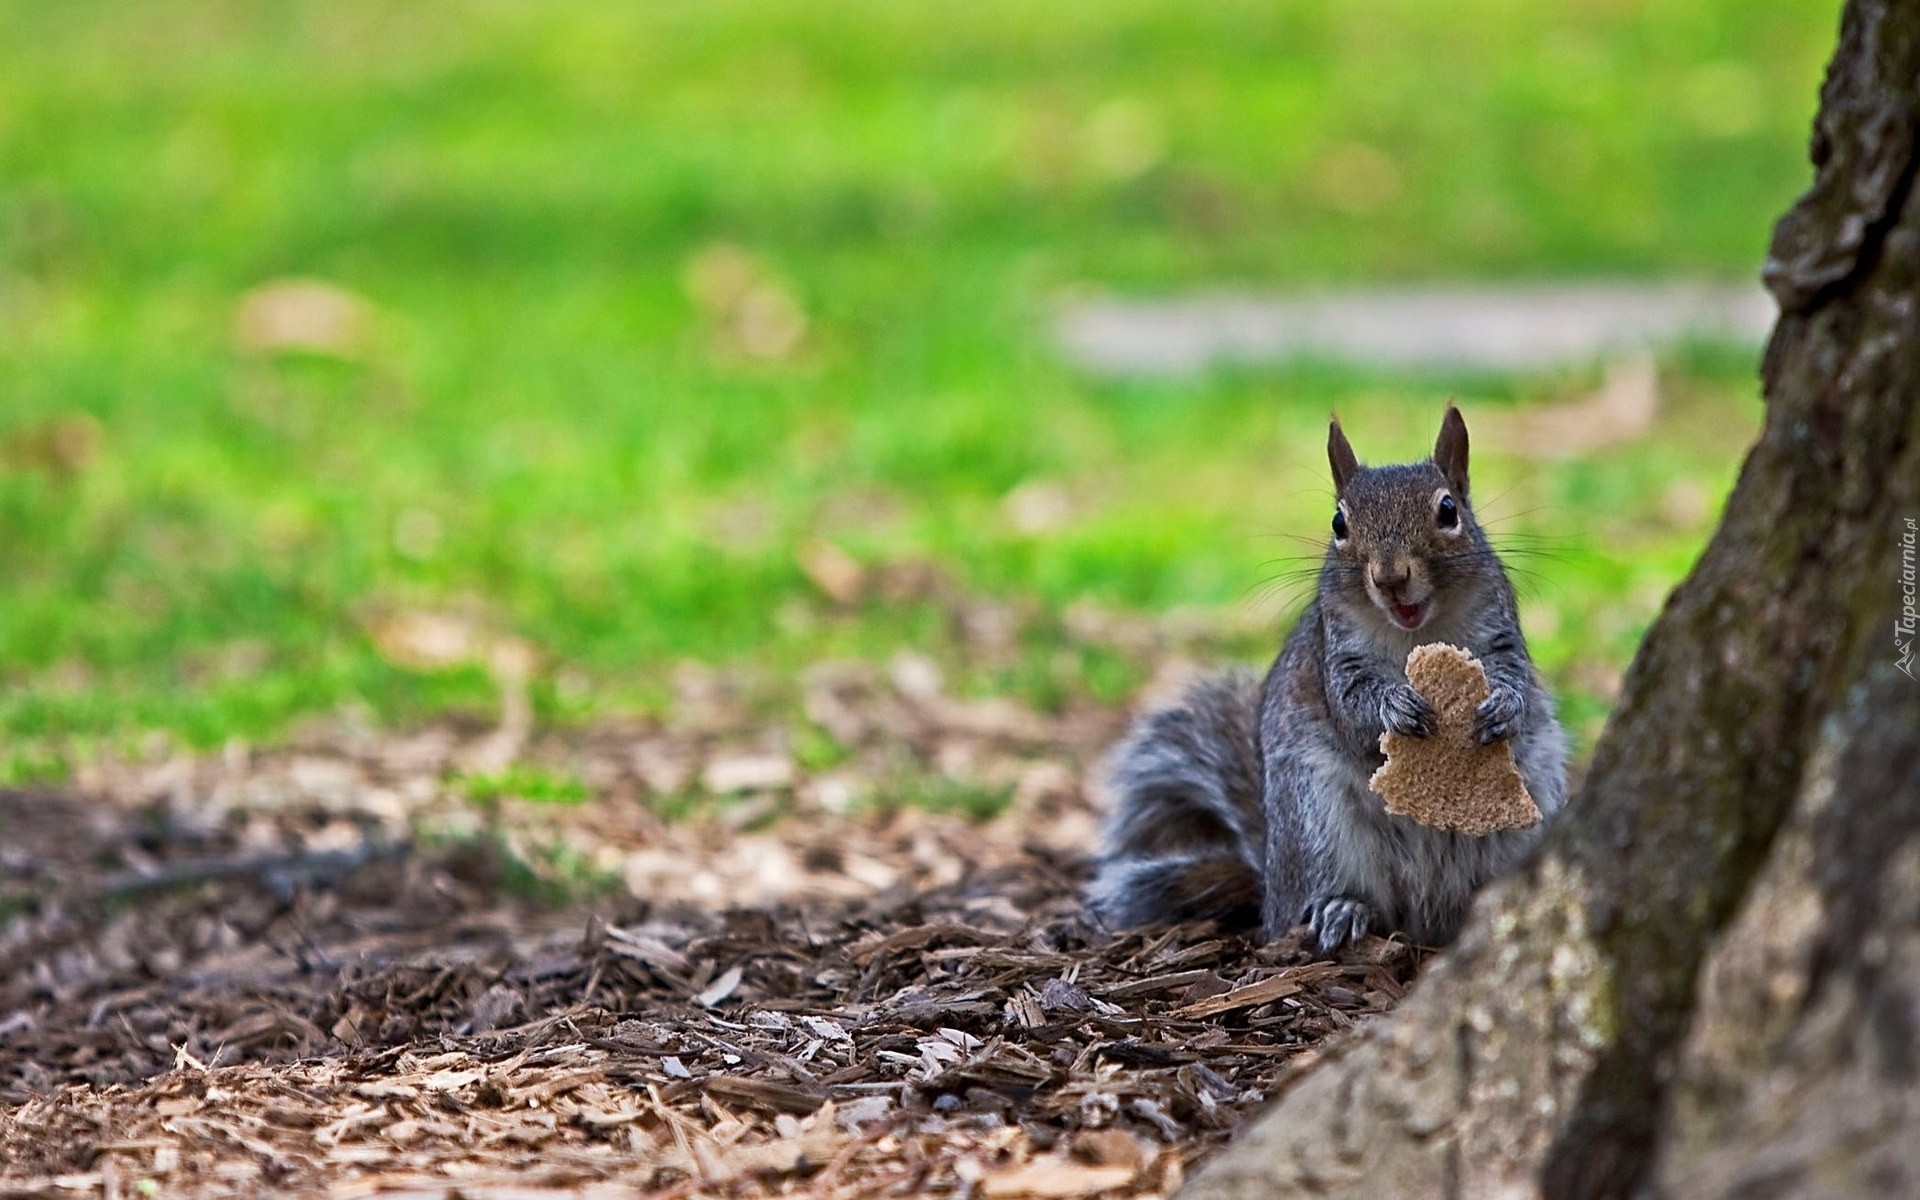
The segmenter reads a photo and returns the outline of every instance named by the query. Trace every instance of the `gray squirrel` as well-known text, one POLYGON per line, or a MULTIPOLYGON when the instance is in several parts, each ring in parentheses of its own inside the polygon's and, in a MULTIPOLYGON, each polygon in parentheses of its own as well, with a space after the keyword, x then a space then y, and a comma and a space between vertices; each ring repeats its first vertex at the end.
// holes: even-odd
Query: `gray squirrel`
POLYGON ((1471 651, 1486 669, 1492 694, 1476 712, 1475 733, 1483 744, 1508 739, 1522 778, 1545 819, 1564 802, 1566 743, 1549 694, 1530 661, 1509 577, 1469 506, 1467 428, 1458 409, 1448 405, 1431 460, 1406 465, 1363 467, 1336 419, 1330 425, 1328 451, 1337 500, 1317 590, 1262 682, 1244 674, 1213 677, 1193 686, 1178 705, 1142 715, 1108 761, 1106 846, 1088 896, 1093 911, 1114 928, 1199 917, 1259 925, 1270 940, 1304 921, 1323 955, 1371 931, 1398 931, 1429 946, 1452 939, 1477 888, 1518 861, 1537 841, 1541 827, 1476 837, 1433 829, 1387 812, 1367 781, 1383 760, 1379 744, 1383 728, 1418 737, 1434 732, 1434 713, 1406 681, 1406 656, 1415 645, 1444 641, 1471 651))

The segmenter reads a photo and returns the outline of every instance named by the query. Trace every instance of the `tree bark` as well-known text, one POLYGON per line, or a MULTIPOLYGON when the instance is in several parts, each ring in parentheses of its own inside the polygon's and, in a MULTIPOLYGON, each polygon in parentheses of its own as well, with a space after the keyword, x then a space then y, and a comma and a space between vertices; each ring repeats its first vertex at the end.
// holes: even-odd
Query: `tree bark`
POLYGON ((1532 865, 1483 896, 1466 931, 1395 1014, 1364 1031, 1296 1081, 1185 1194, 1204 1199, 1298 1197, 1920 1196, 1920 685, 1896 662, 1905 534, 1920 517, 1920 192, 1911 185, 1920 152, 1920 5, 1908 0, 1848 0, 1812 143, 1816 183, 1778 225, 1765 276, 1783 311, 1762 366, 1769 412, 1712 543, 1643 642, 1580 795, 1532 865))

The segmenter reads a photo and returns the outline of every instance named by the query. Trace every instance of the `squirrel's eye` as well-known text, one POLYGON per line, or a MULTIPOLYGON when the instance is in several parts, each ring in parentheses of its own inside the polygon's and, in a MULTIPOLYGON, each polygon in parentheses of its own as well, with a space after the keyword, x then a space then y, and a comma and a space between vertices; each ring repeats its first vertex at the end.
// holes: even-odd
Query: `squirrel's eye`
POLYGON ((1459 518, 1457 506, 1452 496, 1443 496, 1438 502, 1436 520, 1439 527, 1449 529, 1457 526, 1459 518))
POLYGON ((1337 510, 1332 519, 1332 529, 1334 537, 1338 540, 1345 541, 1348 537, 1349 533, 1347 521, 1343 512, 1337 510))

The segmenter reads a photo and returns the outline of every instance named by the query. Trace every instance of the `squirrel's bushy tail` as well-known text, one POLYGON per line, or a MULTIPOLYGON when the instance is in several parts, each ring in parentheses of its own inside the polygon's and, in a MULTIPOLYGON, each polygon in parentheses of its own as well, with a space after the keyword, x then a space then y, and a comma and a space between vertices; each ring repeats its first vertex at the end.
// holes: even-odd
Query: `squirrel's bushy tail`
POLYGON ((1094 913, 1113 928, 1200 918, 1252 924, 1259 920, 1265 828, 1261 799, 1261 769, 1256 742, 1259 682, 1243 674, 1211 678, 1194 685, 1176 706, 1143 714, 1107 762, 1103 780, 1109 806, 1104 854, 1088 894, 1094 913))

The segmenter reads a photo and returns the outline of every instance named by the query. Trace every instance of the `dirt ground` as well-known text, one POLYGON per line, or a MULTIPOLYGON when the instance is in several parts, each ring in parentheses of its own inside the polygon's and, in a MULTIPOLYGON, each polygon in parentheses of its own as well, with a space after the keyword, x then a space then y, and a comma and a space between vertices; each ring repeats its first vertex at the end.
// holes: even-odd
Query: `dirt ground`
POLYGON ((946 699, 907 665, 814 679, 806 704, 856 755, 830 770, 800 768, 752 712, 718 699, 686 721, 577 732, 509 747, 516 761, 562 763, 587 782, 587 799, 566 803, 466 796, 451 782, 473 754, 498 754, 498 731, 441 727, 400 737, 335 725, 278 750, 103 765, 64 791, 0 793, 0 1195, 819 1196, 1164 1196, 1328 1037, 1393 1005, 1417 969, 1417 951, 1374 938, 1335 964, 1197 926, 1113 935, 1089 923, 1076 902, 1095 825, 1083 778, 1125 715, 1092 707, 1044 717, 995 702, 946 699), (966 775, 1012 797, 993 820, 850 798, 919 767, 966 775), (657 801, 691 779, 752 784, 727 808, 667 822, 657 801), (571 865, 575 894, 557 903, 539 873, 571 865))

